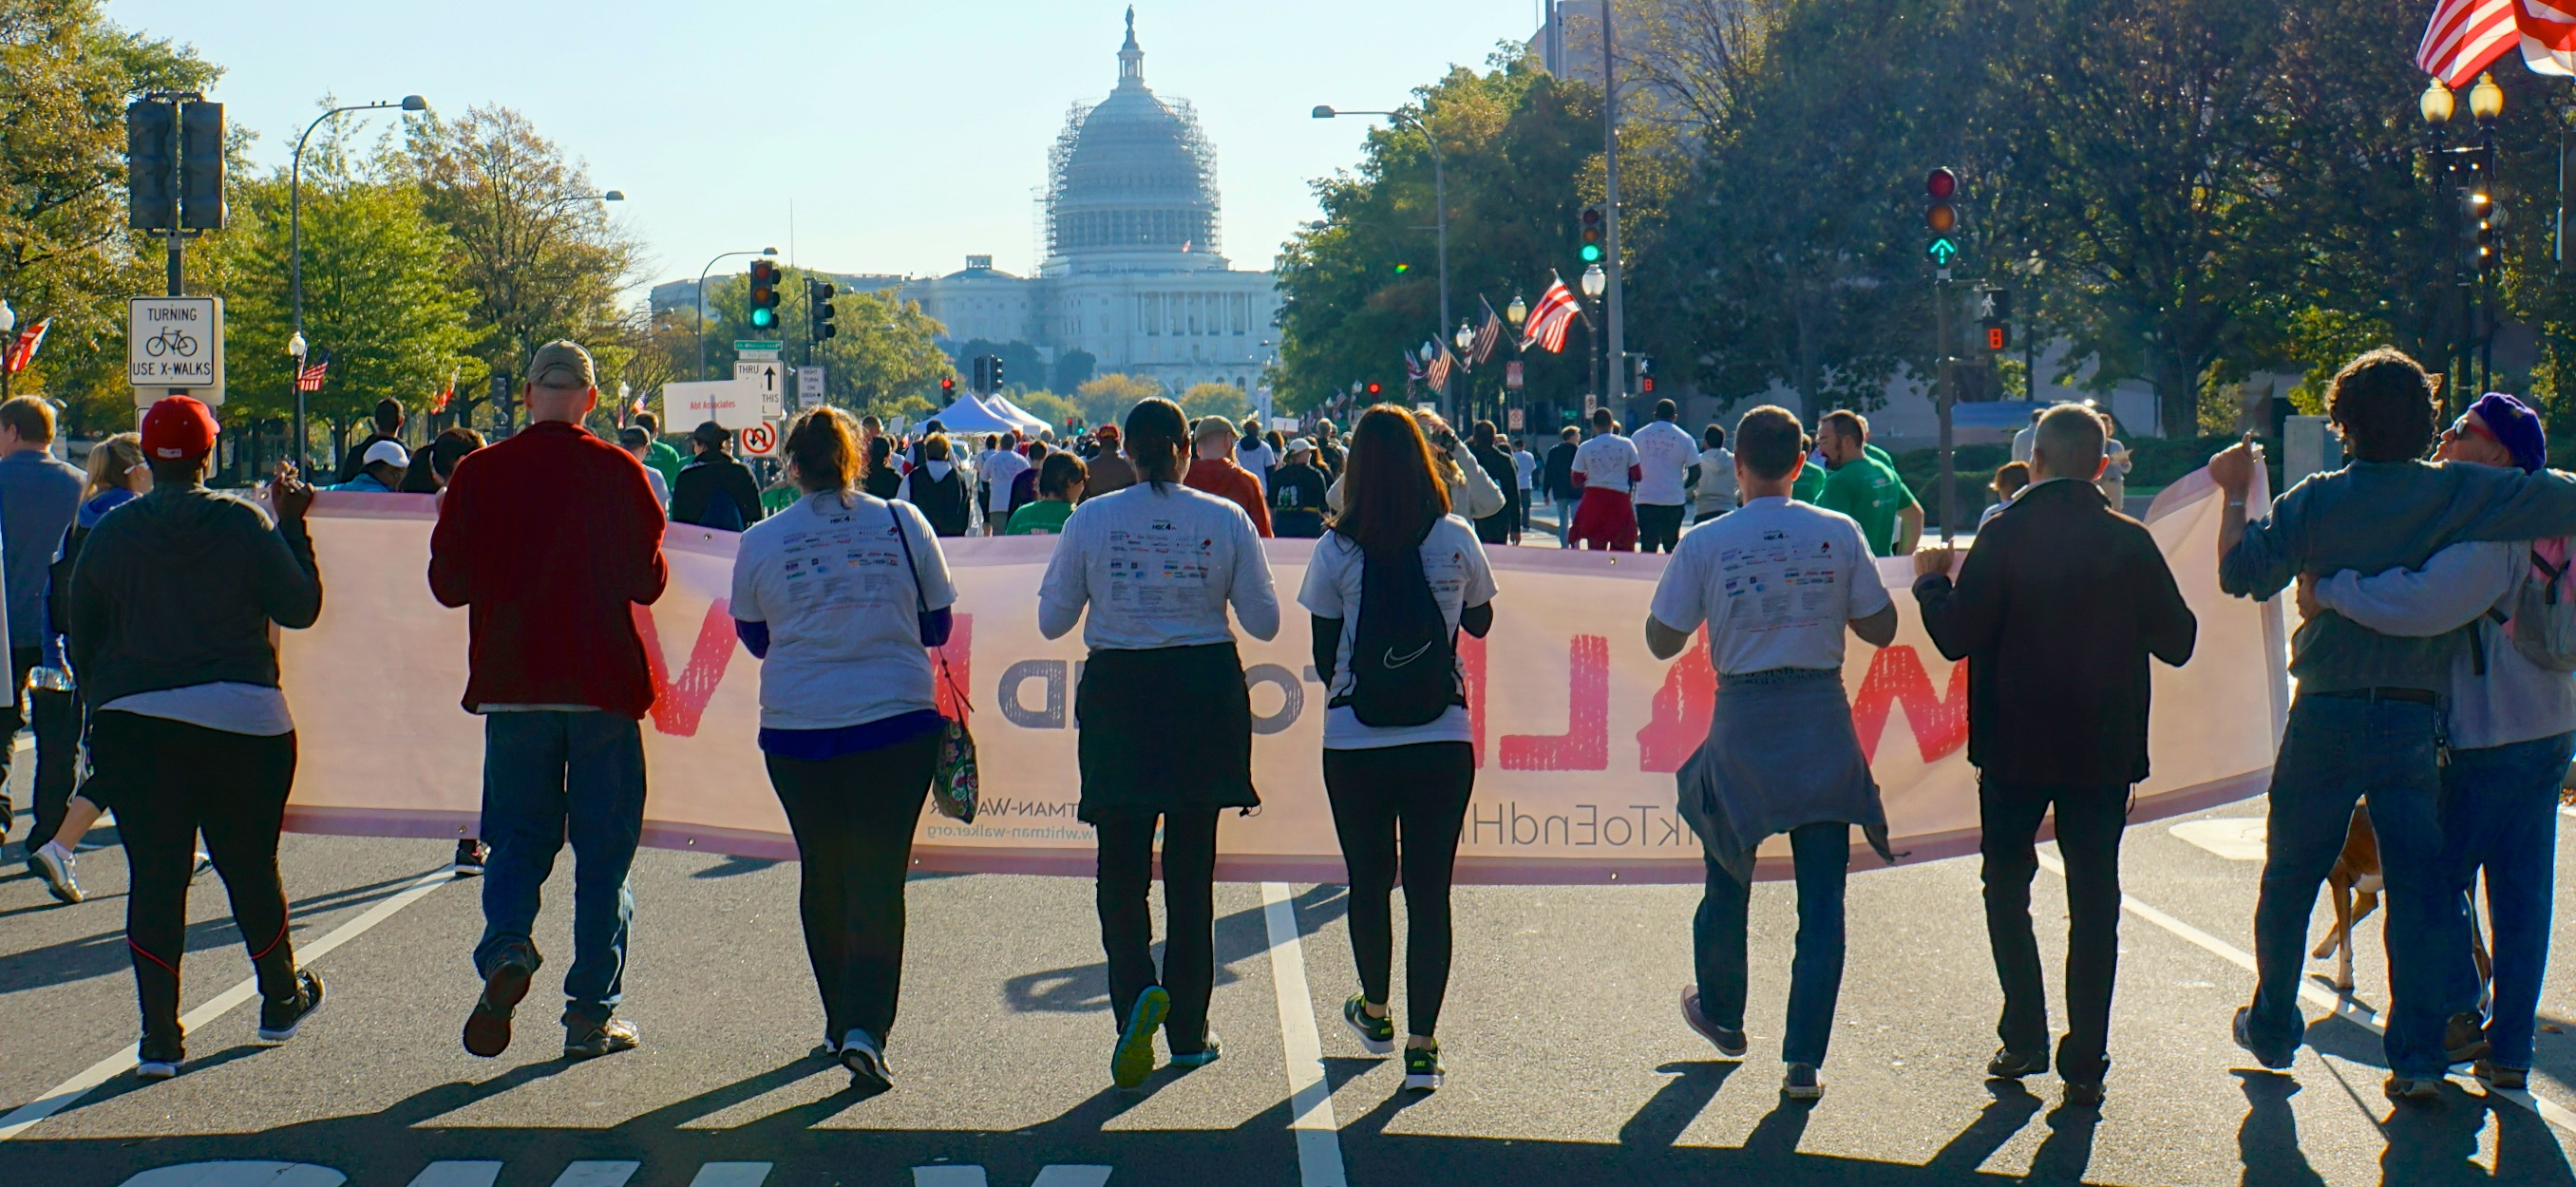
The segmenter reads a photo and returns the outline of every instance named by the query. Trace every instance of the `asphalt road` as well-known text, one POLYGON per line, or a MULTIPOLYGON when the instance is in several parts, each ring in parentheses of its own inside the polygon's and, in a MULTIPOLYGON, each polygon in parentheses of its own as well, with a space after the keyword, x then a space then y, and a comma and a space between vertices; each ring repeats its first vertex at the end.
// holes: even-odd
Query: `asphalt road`
MULTIPOLYGON (((1793 918, 1789 888, 1766 883, 1754 900, 1752 1055, 1726 1061, 1680 1025, 1674 999, 1687 978, 1692 888, 1465 888, 1458 896, 1458 959, 1443 1030, 1450 1086, 1430 1097, 1402 1093, 1400 1067, 1366 1055, 1339 1025, 1338 1004, 1354 987, 1339 887, 1221 885, 1215 1023, 1227 1041, 1223 1061, 1122 1095, 1107 1084, 1110 1019, 1087 882, 1072 879, 925 876, 911 884, 907 992, 890 1051, 898 1087, 863 1099, 814 1047, 821 1027, 796 921, 794 866, 653 850, 641 857, 627 1012, 643 1029, 641 1050, 577 1065, 556 1059, 551 1006, 568 950, 568 863, 558 873, 540 941, 552 955, 511 1052, 490 1062, 463 1053, 457 1031, 476 991, 466 954, 479 928, 477 883, 440 877, 446 847, 424 842, 289 836, 283 855, 298 940, 330 984, 328 1007, 289 1045, 256 1045, 254 1006, 216 1009, 249 974, 216 879, 202 878, 193 897, 185 1008, 199 1012, 182 1076, 146 1085, 129 1073, 136 1022, 121 928, 125 877, 112 829, 81 859, 91 901, 59 907, 0 850, 0 1112, 0 1184, 75 1187, 545 1186, 816 1185, 1357 1184, 1694 1183, 1958 1185, 2010 1181, 2177 1185, 2509 1182, 2576 1185, 2566 1150, 2576 1104, 2576 1037, 2543 1034, 2533 1103, 2491 1099, 2463 1080, 2430 1109, 2387 1105, 2375 1035, 2323 1009, 2292 1074, 2252 1072, 2226 1036, 2251 977, 2241 966, 2259 865, 2184 840, 2161 822, 2131 829, 2110 1101, 2099 1115, 2059 1109, 2053 1077, 2018 1086, 1982 1080, 1998 1001, 1970 861, 1854 873, 1850 953, 1824 1101, 1793 1105, 1778 1096, 1777 1044, 1793 918)), ((2062 944, 2060 882, 2043 873, 2037 891, 2051 962, 2062 944)), ((2383 984, 2375 926, 2361 939, 2361 1010, 2383 984)), ((2576 1018, 2576 977, 2558 976, 2542 1010, 2554 1025, 2576 1018)), ((2258 800, 2204 815, 2259 819, 2258 800)), ((2556 968, 2576 947, 2562 920, 2556 968)))

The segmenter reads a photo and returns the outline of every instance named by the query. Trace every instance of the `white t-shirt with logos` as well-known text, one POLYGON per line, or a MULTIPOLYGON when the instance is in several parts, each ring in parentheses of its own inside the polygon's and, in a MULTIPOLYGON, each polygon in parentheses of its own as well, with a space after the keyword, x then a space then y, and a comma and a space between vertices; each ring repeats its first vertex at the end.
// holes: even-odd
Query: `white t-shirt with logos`
POLYGON ((1713 665, 1723 674, 1741 674, 1783 668, 1841 670, 1848 620, 1874 615, 1891 604, 1858 523, 1842 514, 1778 495, 1750 500, 1740 509, 1685 533, 1657 585, 1650 613, 1661 624, 1686 633, 1708 624, 1713 665))
MULTIPOLYGON (((1355 543, 1335 532, 1327 532, 1313 550, 1298 600, 1311 614, 1342 621, 1334 678, 1326 693, 1328 702, 1350 692, 1355 682, 1351 666, 1364 586, 1364 553, 1355 543)), ((1464 609, 1489 603, 1497 592, 1488 560, 1472 527, 1461 517, 1450 515, 1435 523, 1420 548, 1423 571, 1453 637, 1464 609)), ((1361 723, 1347 705, 1326 709, 1324 749, 1371 749, 1433 742, 1472 741, 1466 708, 1454 705, 1432 722, 1409 727, 1373 727, 1361 723)))
POLYGON ((1631 489, 1630 469, 1640 464, 1639 452, 1627 437, 1605 433, 1593 437, 1579 446, 1572 463, 1572 472, 1584 476, 1583 490, 1602 489, 1625 492, 1631 489))
POLYGON ((1138 650, 1231 642, 1235 638, 1225 613, 1230 602, 1245 631, 1264 640, 1276 635, 1279 611, 1265 554, 1248 516, 1237 503, 1169 482, 1158 492, 1152 483, 1142 483, 1083 501, 1066 521, 1039 591, 1042 623, 1051 616, 1066 626, 1083 614, 1084 642, 1093 649, 1138 650))
POLYGON ((923 603, 934 610, 952 605, 958 597, 936 538, 922 513, 909 503, 890 503, 861 492, 812 494, 743 531, 733 572, 730 614, 739 621, 768 623, 771 643, 760 674, 761 726, 797 730, 846 728, 936 706, 932 670, 920 636, 919 613, 923 603), (898 529, 910 540, 911 571, 907 573, 905 548, 898 529))
POLYGON ((1688 501, 1685 490, 1688 469, 1700 459, 1697 440, 1670 421, 1656 420, 1641 428, 1632 439, 1632 445, 1644 473, 1636 488, 1635 501, 1641 505, 1678 506, 1688 501))
POLYGON ((989 484, 987 510, 995 512, 1006 512, 1010 506, 1011 488, 1018 475, 1030 469, 1031 465, 1025 457, 1015 451, 1004 449, 990 452, 979 459, 983 481, 989 484))
POLYGON ((1275 450, 1263 439, 1248 447, 1238 440, 1234 455, 1237 464, 1247 470, 1261 482, 1266 496, 1269 483, 1269 471, 1278 465, 1280 460, 1275 450))

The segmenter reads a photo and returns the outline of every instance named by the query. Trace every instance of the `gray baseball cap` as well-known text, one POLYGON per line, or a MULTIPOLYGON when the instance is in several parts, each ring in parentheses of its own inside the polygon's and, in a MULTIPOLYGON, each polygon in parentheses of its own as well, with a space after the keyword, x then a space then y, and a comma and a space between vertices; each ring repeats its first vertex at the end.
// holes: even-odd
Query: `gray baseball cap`
POLYGON ((529 382, 535 385, 596 387, 596 377, 592 357, 579 345, 567 340, 556 340, 543 345, 534 353, 529 372, 529 382), (567 379, 572 380, 573 384, 563 383, 567 379))

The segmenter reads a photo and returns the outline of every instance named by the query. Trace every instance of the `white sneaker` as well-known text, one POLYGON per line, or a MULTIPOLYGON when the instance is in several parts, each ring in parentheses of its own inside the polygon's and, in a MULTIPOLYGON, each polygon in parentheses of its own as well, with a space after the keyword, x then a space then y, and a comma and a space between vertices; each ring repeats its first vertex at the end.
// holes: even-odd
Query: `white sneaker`
POLYGON ((49 841, 30 856, 30 863, 45 882, 50 893, 58 900, 67 904, 75 904, 83 901, 86 895, 76 879, 76 858, 57 841, 49 841))

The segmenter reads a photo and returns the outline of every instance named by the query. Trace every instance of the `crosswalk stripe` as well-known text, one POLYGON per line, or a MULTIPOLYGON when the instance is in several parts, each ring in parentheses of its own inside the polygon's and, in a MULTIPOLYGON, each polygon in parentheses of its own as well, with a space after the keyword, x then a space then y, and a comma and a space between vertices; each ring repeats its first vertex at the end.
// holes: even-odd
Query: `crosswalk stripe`
POLYGON ((1043 1168, 1033 1182, 1031 1187, 1104 1187, 1111 1176, 1113 1168, 1099 1165, 1050 1165, 1043 1168))
POLYGON ((988 1187, 988 1180, 984 1168, 980 1166, 921 1166, 912 1168, 914 1187, 988 1187))
POLYGON ((767 1162, 718 1162, 704 1164, 697 1175, 692 1179, 690 1187, 761 1187, 774 1165, 767 1162))
POLYGON ((504 1166, 502 1161, 434 1161, 410 1182, 409 1187, 492 1187, 504 1166))
POLYGON ((1290 1126, 1295 1136, 1302 1187, 1348 1187, 1330 1090, 1325 1080, 1318 1032, 1302 954, 1301 932, 1290 887, 1282 883, 1264 882, 1261 889, 1287 1076, 1292 1093, 1290 1126))
POLYGON ((577 1161, 568 1165, 554 1183, 554 1187, 622 1187, 641 1166, 637 1161, 577 1161))
MULTIPOLYGON (((2123 909, 2253 974, 2258 966, 2253 956, 2124 892, 2123 909)), ((2576 1133, 2576 1113, 2526 1091, 2493 1088, 2465 1075, 2453 1075, 2448 1078, 2464 1087, 2477 1087, 2487 1095, 2514 1102, 2560 1128, 2576 1133)), ((2302 976, 2299 998, 2384 1037, 2385 1027, 2356 1003, 2331 993, 2302 976)), ((2037 854, 2038 865, 2061 878, 2066 877, 2063 863, 2057 855, 2043 851, 2037 854)))

